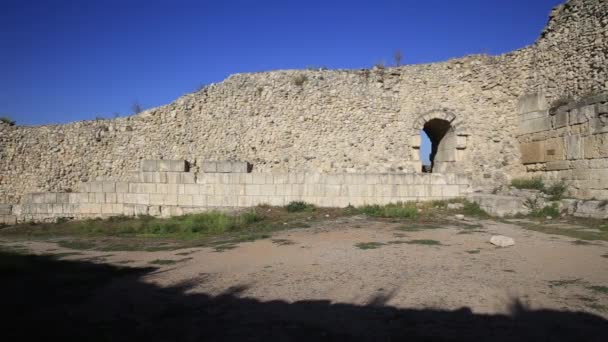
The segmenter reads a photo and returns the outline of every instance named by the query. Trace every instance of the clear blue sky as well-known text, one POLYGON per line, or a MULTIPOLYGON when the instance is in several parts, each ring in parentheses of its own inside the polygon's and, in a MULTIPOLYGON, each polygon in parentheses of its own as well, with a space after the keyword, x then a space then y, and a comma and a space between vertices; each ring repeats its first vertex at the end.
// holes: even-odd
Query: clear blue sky
POLYGON ((397 0, 341 1, 319 0, 292 1, 282 0, 147 1, 111 0, 0 0, 0 115, 10 116, 20 124, 60 123, 93 118, 97 116, 111 117, 116 113, 128 115, 135 100, 145 108, 166 104, 204 84, 220 81, 233 73, 325 66, 331 68, 365 68, 383 60, 389 63, 395 50, 401 49, 405 64, 433 62, 474 53, 501 54, 533 43, 546 23, 550 9, 563 1, 559 0, 397 0))

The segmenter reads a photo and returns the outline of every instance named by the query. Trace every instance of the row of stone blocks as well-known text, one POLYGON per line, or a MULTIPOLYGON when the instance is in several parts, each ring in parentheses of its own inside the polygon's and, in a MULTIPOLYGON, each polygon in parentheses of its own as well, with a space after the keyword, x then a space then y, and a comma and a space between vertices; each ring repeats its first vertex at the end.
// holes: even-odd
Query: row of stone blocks
MULTIPOLYGON (((206 173, 246 173, 250 171, 253 166, 248 163, 239 161, 206 161, 201 163, 201 170, 206 173)), ((143 160, 141 164, 141 172, 188 172, 188 163, 184 160, 143 160)))
POLYGON ((14 207, 12 205, 8 204, 0 204, 0 225, 11 225, 16 223, 17 221, 17 216, 13 215, 12 207, 14 207))
POLYGON ((452 184, 466 185, 470 183, 466 176, 453 174, 352 174, 330 174, 308 173, 215 173, 139 172, 128 182, 103 181, 82 183, 79 187, 79 191, 86 192, 111 192, 99 189, 105 188, 111 189, 115 187, 118 192, 126 192, 127 183, 156 183, 179 184, 339 184, 384 184, 441 185, 452 184))

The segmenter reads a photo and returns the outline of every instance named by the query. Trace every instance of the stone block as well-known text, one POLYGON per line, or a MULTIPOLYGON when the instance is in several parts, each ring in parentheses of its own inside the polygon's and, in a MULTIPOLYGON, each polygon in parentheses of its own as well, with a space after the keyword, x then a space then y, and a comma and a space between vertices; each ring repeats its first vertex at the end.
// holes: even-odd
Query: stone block
POLYGON ((542 91, 537 93, 528 94, 523 96, 518 99, 517 109, 519 114, 521 114, 538 111, 547 110, 548 106, 545 94, 542 91))
POLYGON ((0 215, 8 215, 12 214, 12 205, 8 204, 0 204, 0 215))
POLYGON ((96 181, 94 182, 90 182, 90 192, 103 192, 103 182, 96 181))
POLYGON ((164 203, 164 196, 167 194, 162 194, 156 193, 158 194, 150 194, 149 199, 149 204, 152 205, 163 205, 164 203))
POLYGON ((569 123, 569 112, 563 111, 558 111, 556 115, 554 116, 553 117, 553 128, 558 128, 567 126, 569 123))
POLYGON ((129 192, 129 187, 127 182, 116 182, 116 192, 119 193, 125 193, 129 192))
POLYGON ((415 148, 419 148, 421 144, 421 138, 420 134, 414 134, 410 136, 410 147, 415 148))
POLYGON ((541 163, 545 161, 545 145, 543 141, 536 141, 538 142, 527 143, 523 143, 519 145, 521 153, 521 162, 524 164, 528 164, 541 163))
POLYGON ((69 194, 68 195, 68 203, 77 204, 84 203, 88 203, 88 199, 89 199, 88 193, 71 193, 69 194))
POLYGON ((565 136, 564 138, 566 154, 566 159, 570 160, 581 159, 583 158, 583 152, 581 140, 580 136, 576 135, 569 136, 565 136))
POLYGON ((276 189, 274 184, 262 184, 264 185, 260 185, 259 191, 259 195, 264 196, 275 196, 276 194, 276 189))
POLYGON ((564 160, 565 158, 564 145, 564 141, 562 137, 557 137, 559 138, 554 138, 544 141, 544 161, 548 162, 553 161, 564 160))
POLYGON ((141 164, 141 171, 148 172, 152 172, 159 171, 158 162, 157 160, 143 160, 141 164))
POLYGON ((163 204, 166 205, 178 205, 178 194, 163 194, 163 204))
POLYGON ((116 183, 111 181, 105 181, 103 182, 102 183, 102 188, 103 192, 116 192, 116 183))
POLYGON ((176 172, 185 172, 188 170, 188 166, 185 160, 170 160, 169 163, 169 170, 167 171, 176 172))
POLYGON ((246 173, 249 171, 249 167, 247 162, 243 162, 235 161, 231 163, 231 171, 229 172, 236 173, 246 173))
POLYGON ((17 216, 13 215, 0 215, 0 224, 9 225, 16 225, 17 223, 17 216))
POLYGON ((207 161, 202 163, 201 168, 202 172, 207 173, 216 173, 217 171, 217 162, 209 161, 207 161))
POLYGON ((203 207, 207 205, 206 195, 192 195, 192 205, 195 206, 199 206, 203 207))
POLYGON ((524 120, 519 122, 519 132, 518 130, 519 135, 528 134, 539 132, 548 131, 552 129, 551 123, 551 119, 547 116, 548 117, 544 117, 528 120, 524 120))
MULTIPOLYGON (((341 194, 341 185, 328 184, 326 185, 325 186, 325 196, 330 197, 339 197, 341 194)), ((286 195, 284 194, 286 193, 277 191, 278 196, 279 195, 286 195)))
POLYGON ((565 170, 570 169, 570 163, 571 162, 562 160, 560 161, 553 161, 547 162, 546 166, 546 170, 549 171, 554 171, 565 170))
POLYGON ((509 216, 520 214, 527 214, 531 211, 525 205, 526 198, 518 196, 505 196, 489 194, 475 194, 469 195, 468 199, 473 202, 478 204, 484 211, 491 215, 500 217, 509 216))
POLYGON ((197 184, 185 184, 184 187, 184 194, 194 195, 200 193, 200 188, 201 186, 197 184))
POLYGON ((186 172, 182 172, 181 175, 180 183, 187 184, 194 184, 195 182, 195 175, 194 173, 186 172))
POLYGON ((181 183, 181 177, 182 173, 176 172, 168 172, 166 173, 167 177, 167 183, 172 184, 177 184, 181 183))
POLYGON ((105 193, 105 203, 116 203, 116 193, 105 193))
POLYGON ((597 150, 598 157, 603 158, 607 158, 608 156, 608 133, 604 133, 606 134, 601 134, 595 135, 596 146, 597 150))
POLYGON ((158 170, 156 171, 167 172, 171 171, 171 161, 169 160, 157 160, 158 170))
POLYGON ((220 173, 228 173, 232 172, 232 162, 228 161, 219 161, 217 162, 216 163, 217 171, 215 172, 220 173))
POLYGON ((199 193, 202 195, 213 195, 215 194, 214 189, 214 185, 210 184, 202 184, 200 185, 199 186, 199 193))
POLYGON ((193 195, 180 194, 177 198, 177 205, 184 206, 192 206, 193 204, 193 195))
POLYGON ((148 207, 148 215, 155 216, 161 216, 161 206, 159 205, 151 205, 149 206, 148 207))
POLYGON ((598 201, 592 200, 590 201, 581 201, 579 202, 575 212, 574 211, 574 216, 579 217, 595 218, 600 219, 604 219, 608 218, 608 205, 605 204, 605 201, 598 201))

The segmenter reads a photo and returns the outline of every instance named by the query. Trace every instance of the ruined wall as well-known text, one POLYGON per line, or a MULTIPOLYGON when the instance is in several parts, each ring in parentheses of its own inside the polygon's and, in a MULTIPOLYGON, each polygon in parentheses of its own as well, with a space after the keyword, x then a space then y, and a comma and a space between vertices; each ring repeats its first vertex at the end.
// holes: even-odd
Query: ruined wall
POLYGON ((523 98, 520 104, 520 120, 519 139, 521 143, 522 161, 526 168, 528 176, 545 178, 551 181, 564 181, 570 187, 570 195, 578 198, 589 199, 608 199, 608 93, 604 94, 586 97, 578 101, 573 101, 549 108, 544 94, 540 93, 523 98))
POLYGON ((204 163, 202 167, 206 172, 195 172, 188 169, 184 160, 147 160, 142 162, 142 170, 121 181, 86 182, 79 185, 74 193, 34 193, 25 195, 21 204, 0 206, 0 224, 11 224, 24 221, 47 221, 62 217, 77 218, 105 217, 121 215, 143 215, 168 216, 185 214, 215 209, 231 209, 249 207, 261 204, 283 206, 292 201, 304 201, 318 206, 331 207, 361 206, 367 204, 383 204, 412 201, 440 200, 461 197, 471 192, 468 177, 446 174, 327 174, 296 172, 274 173, 248 173, 247 163, 237 162, 204 163))
POLYGON ((419 172, 419 131, 426 122, 434 118, 443 118, 452 122, 455 132, 456 162, 445 171, 466 174, 477 187, 490 187, 526 172, 520 161, 517 102, 520 96, 543 89, 549 100, 606 87, 606 2, 598 0, 572 0, 555 12, 544 34, 535 45, 499 57, 472 56, 441 63, 367 70, 293 70, 234 75, 223 81, 187 95, 168 105, 126 118, 34 127, 0 125, 0 203, 17 203, 25 192, 73 190, 78 182, 102 179, 120 179, 138 167, 142 159, 186 159, 196 172, 203 160, 247 160, 253 164, 255 172, 282 172, 305 171, 328 173, 404 173, 419 172))

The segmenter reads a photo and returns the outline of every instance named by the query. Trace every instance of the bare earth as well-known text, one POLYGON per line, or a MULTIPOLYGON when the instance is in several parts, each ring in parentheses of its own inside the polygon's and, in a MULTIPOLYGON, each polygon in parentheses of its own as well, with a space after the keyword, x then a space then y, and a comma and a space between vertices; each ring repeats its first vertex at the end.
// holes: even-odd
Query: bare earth
MULTIPOLYGON (((456 226, 416 231, 398 230, 405 224, 377 221, 357 216, 320 223, 311 228, 283 231, 267 239, 243 243, 234 248, 219 252, 211 248, 197 248, 155 252, 118 252, 76 251, 58 247, 55 243, 35 241, 17 243, 35 254, 81 253, 63 256, 60 260, 75 260, 132 267, 155 268, 138 277, 137 281, 156 289, 179 289, 180 295, 189 298, 204 296, 206 314, 232 321, 232 327, 246 325, 252 329, 222 334, 216 331, 201 335, 192 331, 176 340, 198 340, 203 336, 211 340, 272 337, 284 340, 306 338, 386 340, 398 336, 421 336, 433 339, 464 339, 494 336, 493 340, 510 340, 504 331, 516 341, 519 328, 503 322, 491 323, 492 317, 513 317, 524 312, 579 312, 581 324, 576 323, 579 316, 559 318, 547 317, 549 328, 558 337, 576 340, 603 340, 608 316, 608 294, 602 287, 608 286, 608 244, 601 241, 581 245, 573 243, 574 239, 521 229, 515 222, 507 223, 488 220, 467 222, 484 226, 474 230, 464 230, 456 226), (391 330, 395 315, 429 314, 437 312, 438 327, 401 331, 391 330), (455 312, 471 317, 473 324, 462 324, 476 330, 480 319, 489 326, 500 325, 504 330, 463 331, 461 327, 447 327, 460 317, 455 312), (383 326, 369 326, 368 312, 351 314, 365 308, 389 308, 390 313, 380 313, 383 326), (497 234, 515 238, 515 246, 499 248, 489 244, 490 237, 497 234), (302 314, 308 307, 293 313, 289 304, 323 303, 322 312, 302 314), (259 314, 268 323, 266 314, 283 323, 262 332, 255 317, 259 314), (262 306, 246 313, 231 313, 230 306, 243 307, 238 300, 262 306), (325 315, 338 316, 336 305, 352 307, 350 316, 319 318, 325 315), (209 309, 209 301, 230 297, 230 304, 217 305, 225 309, 209 309), (372 249, 358 248, 357 243, 383 243, 372 249), (279 301, 283 309, 266 309, 262 305, 279 301), (558 330, 568 321, 575 330, 563 333, 558 330), (413 243, 412 240, 436 240, 440 245, 413 243), (330 328, 318 320, 336 319, 330 328), (299 328, 312 334, 303 336, 299 328), (585 321, 597 330, 587 329, 585 321), (170 264, 157 265, 158 259, 170 264)), ((97 303, 112 299, 99 294, 124 285, 119 279, 110 283, 90 301, 97 303)), ((140 300, 160 306, 169 305, 161 297, 140 300)), ((541 337, 548 332, 542 330, 539 334, 523 335, 523 339, 541 337)), ((135 298, 148 290, 129 294, 135 298)), ((174 305, 176 298, 166 297, 174 305)), ((3 246, 17 245, 4 241, 3 246)), ((196 300, 185 300, 195 306, 196 300)), ((123 312, 123 308, 108 308, 123 312)))

